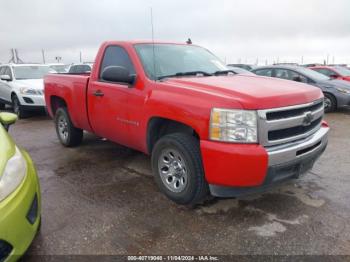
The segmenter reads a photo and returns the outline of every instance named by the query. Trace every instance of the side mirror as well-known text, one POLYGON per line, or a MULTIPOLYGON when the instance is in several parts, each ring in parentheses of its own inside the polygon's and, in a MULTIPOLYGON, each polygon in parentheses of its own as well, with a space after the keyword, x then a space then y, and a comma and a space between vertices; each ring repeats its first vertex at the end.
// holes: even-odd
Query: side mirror
POLYGON ((130 74, 129 70, 124 67, 120 66, 107 66, 102 72, 101 76, 102 80, 110 82, 125 83, 129 84, 133 84, 135 80, 136 76, 130 74))
POLYGON ((329 76, 331 79, 335 79, 339 77, 337 76, 339 75, 333 74, 329 76))
POLYGON ((8 75, 1 75, 0 78, 1 80, 6 81, 11 81, 12 80, 10 76, 8 75))
POLYGON ((15 123, 17 119, 17 115, 12 113, 5 112, 1 112, 0 115, 0 123, 4 126, 7 131, 8 131, 10 125, 11 125, 15 123))

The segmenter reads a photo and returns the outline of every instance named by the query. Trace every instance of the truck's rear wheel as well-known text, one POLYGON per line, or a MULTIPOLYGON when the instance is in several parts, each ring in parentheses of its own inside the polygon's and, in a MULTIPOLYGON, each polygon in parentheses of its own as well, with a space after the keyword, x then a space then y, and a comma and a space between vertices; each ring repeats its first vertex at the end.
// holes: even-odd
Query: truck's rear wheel
POLYGON ((59 139, 62 144, 67 147, 73 147, 78 145, 82 142, 83 136, 83 130, 76 128, 72 123, 69 116, 68 112, 66 108, 60 108, 56 111, 55 118, 55 122, 56 132, 59 139))
POLYGON ((179 133, 167 135, 161 138, 155 145, 152 152, 152 167, 156 183, 164 194, 170 199, 179 204, 188 205, 194 205, 202 201, 208 193, 208 185, 205 180, 201 157, 198 140, 190 135, 179 133))

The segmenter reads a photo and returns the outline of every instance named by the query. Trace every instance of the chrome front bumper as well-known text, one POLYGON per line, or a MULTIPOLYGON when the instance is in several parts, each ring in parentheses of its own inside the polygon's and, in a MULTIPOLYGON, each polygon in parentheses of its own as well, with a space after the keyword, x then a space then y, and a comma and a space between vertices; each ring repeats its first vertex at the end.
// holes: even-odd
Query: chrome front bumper
POLYGON ((279 165, 288 162, 300 159, 306 158, 310 155, 326 146, 328 141, 328 137, 329 127, 322 127, 318 131, 309 137, 299 141, 271 147, 267 148, 268 158, 268 165, 271 166, 279 165))
POLYGON ((268 154, 268 167, 264 181, 261 185, 253 187, 229 187, 225 186, 209 185, 211 194, 218 197, 239 197, 251 194, 262 193, 284 182, 298 178, 303 174, 312 169, 315 162, 323 153, 327 146, 329 128, 322 126, 318 131, 309 137, 299 141, 272 147, 266 149, 268 154))

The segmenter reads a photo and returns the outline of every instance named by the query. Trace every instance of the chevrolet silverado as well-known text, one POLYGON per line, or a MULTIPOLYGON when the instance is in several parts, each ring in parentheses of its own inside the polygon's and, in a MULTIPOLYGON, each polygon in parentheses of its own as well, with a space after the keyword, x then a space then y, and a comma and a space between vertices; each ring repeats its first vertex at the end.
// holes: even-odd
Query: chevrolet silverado
POLYGON ((209 194, 220 197, 234 197, 263 191, 282 182, 296 178, 310 170, 317 159, 326 148, 329 128, 323 119, 324 111, 323 95, 320 89, 306 84, 260 76, 235 74, 213 54, 204 48, 190 44, 131 41, 112 41, 103 43, 99 50, 91 74, 50 74, 45 77, 45 98, 49 114, 54 118, 57 135, 63 145, 69 147, 79 145, 82 141, 84 130, 131 148, 138 150, 150 155, 155 180, 161 191, 170 199, 179 204, 193 205, 202 201, 209 194))

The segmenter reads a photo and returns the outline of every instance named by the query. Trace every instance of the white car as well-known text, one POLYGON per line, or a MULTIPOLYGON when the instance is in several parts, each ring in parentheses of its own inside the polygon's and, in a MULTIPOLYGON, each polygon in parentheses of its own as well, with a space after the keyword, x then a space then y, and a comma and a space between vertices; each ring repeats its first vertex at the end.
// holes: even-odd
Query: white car
POLYGON ((49 66, 37 64, 8 64, 6 65, 0 65, 0 109, 4 109, 6 103, 7 104, 12 105, 14 112, 21 118, 25 117, 27 111, 32 110, 45 108, 44 89, 43 78, 46 74, 54 72, 49 66))

